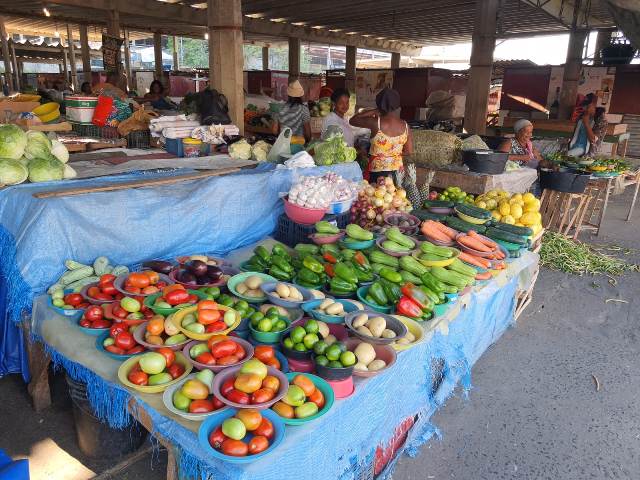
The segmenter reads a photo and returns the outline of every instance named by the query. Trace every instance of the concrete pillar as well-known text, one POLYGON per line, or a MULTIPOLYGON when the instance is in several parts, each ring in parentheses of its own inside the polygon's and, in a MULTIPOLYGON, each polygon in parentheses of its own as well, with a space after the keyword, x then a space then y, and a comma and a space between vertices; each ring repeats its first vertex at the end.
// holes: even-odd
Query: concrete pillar
POLYGON ((207 11, 209 42, 209 80, 212 87, 226 96, 229 106, 229 114, 233 123, 239 127, 241 135, 244 131, 244 108, 243 75, 244 58, 243 51, 242 15, 241 0, 207 0, 207 11))
POLYGON ((162 35, 158 32, 154 32, 154 67, 155 71, 154 75, 155 79, 163 81, 162 56, 162 35))
POLYGON ((83 69, 83 81, 91 82, 91 67, 90 52, 90 48, 88 40, 88 33, 86 24, 79 25, 80 35, 80 39, 81 53, 83 69))
POLYGON ((12 65, 12 69, 14 73, 14 79, 15 89, 20 92, 21 89, 21 77, 20 72, 18 68, 18 64, 15 49, 15 44, 11 41, 10 49, 12 65))
POLYGON ((11 61, 8 37, 5 26, 4 19, 0 16, 0 29, 1 45, 4 64, 5 78, 8 84, 10 90, 16 88, 15 81, 15 77, 11 61))
POLYGON ((71 27, 68 23, 67 25, 67 31, 68 49, 70 66, 71 80, 71 84, 75 92, 79 92, 79 86, 78 84, 75 51, 75 47, 71 27))
POLYGON ((59 38, 60 43, 60 47, 59 47, 62 54, 63 68, 63 72, 65 81, 69 83, 69 77, 68 70, 69 72, 68 61, 68 57, 66 48, 64 46, 64 38, 61 34, 59 38))
POLYGON ((175 35, 172 37, 173 49, 173 70, 178 72, 179 68, 178 50, 177 43, 177 38, 175 35))
POLYGON ((267 46, 263 46, 262 49, 262 70, 265 71, 269 70, 269 47, 267 46))
POLYGON ((584 30, 573 30, 570 34, 566 63, 564 69, 560 98, 559 112, 558 119, 570 119, 575 106, 577 97, 578 83, 582 66, 583 50, 588 31, 584 30))
POLYGON ((130 44, 129 37, 129 31, 125 29, 123 32, 124 34, 124 55, 125 71, 127 79, 127 85, 129 90, 135 90, 135 86, 131 66, 130 44))
POLYGON ((289 37, 288 42, 288 52, 289 62, 288 69, 290 77, 298 77, 300 74, 300 64, 301 42, 299 38, 289 37))
POLYGON ((353 46, 346 46, 345 78, 345 86, 351 93, 355 93, 356 81, 356 61, 357 47, 353 46))
POLYGON ((396 69, 400 68, 400 63, 401 57, 400 53, 396 52, 392 52, 391 57, 391 69, 396 69))
POLYGON ((595 45, 595 49, 593 61, 593 66, 602 66, 602 61, 601 50, 608 45, 609 45, 613 31, 610 29, 599 29, 597 35, 595 45))
MULTIPOLYGON (((113 37, 120 38, 120 15, 115 1, 112 1, 112 8, 108 10, 107 27, 107 34, 113 37)), ((121 54, 118 50, 116 61, 116 70, 118 74, 122 73, 121 58, 121 54)))
POLYGON ((464 126, 467 132, 475 134, 484 134, 486 130, 486 121, 493 62, 493 55, 495 47, 497 15, 499 0, 476 0, 475 19, 473 32, 469 74, 466 91, 464 126))

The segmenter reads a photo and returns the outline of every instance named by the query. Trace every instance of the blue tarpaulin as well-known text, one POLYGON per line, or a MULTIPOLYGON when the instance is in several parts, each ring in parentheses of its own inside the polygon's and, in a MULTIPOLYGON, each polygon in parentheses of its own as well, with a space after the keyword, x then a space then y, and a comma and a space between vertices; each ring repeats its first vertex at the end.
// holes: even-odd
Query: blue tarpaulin
MULTIPOLYGON (((331 170, 351 180, 363 178, 359 166, 353 162, 326 167, 293 170, 275 169, 271 164, 237 174, 178 183, 170 185, 38 199, 33 197, 33 193, 76 187, 87 187, 129 181, 139 173, 92 179, 17 185, 0 189, 0 273, 2 283, 0 293, 0 375, 19 372, 28 377, 21 336, 15 325, 30 310, 34 295, 44 292, 64 271, 63 261, 68 258, 91 264, 96 257, 105 255, 115 264, 132 265, 151 258, 171 258, 181 254, 204 253, 223 255, 232 250, 259 240, 272 232, 283 209, 279 194, 288 191, 296 175, 318 175, 331 170)), ((149 178, 180 174, 185 171, 144 173, 149 178)))

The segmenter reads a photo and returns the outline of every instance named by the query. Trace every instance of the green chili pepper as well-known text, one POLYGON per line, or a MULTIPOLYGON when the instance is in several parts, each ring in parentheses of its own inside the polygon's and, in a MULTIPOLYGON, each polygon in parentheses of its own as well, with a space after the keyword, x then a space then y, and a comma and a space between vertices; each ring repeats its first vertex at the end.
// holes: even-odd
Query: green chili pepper
POLYGON ((369 288, 368 293, 378 305, 385 305, 389 304, 389 300, 386 294, 382 285, 378 282, 374 282, 369 288))

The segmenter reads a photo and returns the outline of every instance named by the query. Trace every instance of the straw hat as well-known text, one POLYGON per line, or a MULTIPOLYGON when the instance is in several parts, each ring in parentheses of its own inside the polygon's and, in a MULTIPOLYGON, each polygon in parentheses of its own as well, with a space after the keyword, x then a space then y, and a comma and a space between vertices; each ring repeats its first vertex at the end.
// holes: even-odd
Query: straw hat
POLYGON ((303 97, 304 95, 304 89, 301 84, 298 80, 296 80, 287 86, 287 95, 291 97, 303 97))

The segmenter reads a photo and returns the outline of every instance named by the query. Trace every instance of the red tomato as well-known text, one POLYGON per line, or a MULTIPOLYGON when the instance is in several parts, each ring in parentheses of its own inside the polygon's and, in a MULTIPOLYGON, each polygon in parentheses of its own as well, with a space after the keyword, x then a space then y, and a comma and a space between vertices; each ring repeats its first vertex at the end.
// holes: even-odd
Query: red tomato
POLYGON ((119 304, 119 302, 117 302, 113 304, 112 311, 113 316, 114 316, 120 319, 125 319, 128 314, 128 312, 122 308, 119 304))
POLYGON ((128 283, 133 287, 140 288, 138 289, 144 288, 150 285, 151 283, 149 276, 148 276, 143 273, 138 272, 130 273, 127 279, 128 283))
POLYGON ((117 355, 125 355, 125 350, 114 345, 110 345, 103 348, 105 349, 105 350, 117 355))
POLYGON ((165 358, 166 362, 166 366, 169 367, 174 363, 175 359, 175 352, 169 348, 167 347, 163 347, 158 349, 157 348, 156 352, 162 354, 165 358))
POLYGON ((259 345, 254 348, 254 357, 263 362, 265 362, 270 359, 273 359, 275 355, 273 347, 265 345, 259 345))
POLYGON ((261 388, 254 392, 251 396, 251 404, 261 404, 269 401, 275 396, 275 392, 269 388, 261 388))
POLYGON ((207 333, 212 333, 224 330, 228 327, 226 325, 223 320, 219 320, 206 326, 205 331, 207 333))
POLYGON ((175 379, 179 377, 184 373, 185 369, 181 364, 177 363, 173 363, 170 367, 167 367, 167 371, 171 376, 174 380, 175 379))
POLYGON ((198 310, 198 322, 204 325, 208 325, 219 321, 221 317, 220 311, 216 310, 206 309, 204 310, 198 310))
POLYGON ((267 418, 263 418, 262 422, 257 429, 252 432, 255 436, 263 436, 270 440, 271 440, 274 434, 274 429, 272 424, 267 418))
POLYGON ((130 371, 127 378, 132 383, 136 385, 147 385, 148 383, 148 376, 145 372, 139 371, 130 371))
POLYGON ((126 287, 125 290, 130 293, 136 295, 140 293, 141 293, 141 289, 138 287, 128 286, 130 287, 126 287))
POLYGON ((223 454, 231 456, 246 456, 248 452, 248 446, 243 442, 239 440, 227 439, 223 441, 221 446, 221 450, 223 454))
POLYGON ((164 296, 166 300, 166 295, 170 292, 177 290, 182 290, 186 291, 186 289, 183 285, 179 284, 173 284, 163 287, 162 292, 163 298, 164 296))
POLYGON ((126 331, 121 331, 115 338, 115 345, 120 348, 124 350, 128 350, 133 348, 137 344, 133 336, 130 332, 126 331))
POLYGON ((101 307, 95 305, 90 307, 85 311, 84 316, 84 317, 90 321, 101 320, 103 317, 103 311, 101 307))
POLYGON ((246 353, 243 347, 238 343, 236 343, 236 350, 234 354, 234 356, 238 357, 241 361, 246 355, 246 353))
POLYGON ((150 309, 143 312, 143 314, 145 319, 149 319, 153 317, 154 316, 154 312, 150 309))
POLYGON ((269 447, 269 443, 268 439, 264 436, 259 435, 253 437, 249 442, 248 446, 248 450, 251 455, 260 453, 264 451, 269 447))
POLYGON ((239 362, 240 360, 235 354, 233 355, 226 356, 216 360, 218 365, 231 365, 239 362))
POLYGON ((85 309, 89 307, 90 305, 89 303, 85 302, 81 303, 75 308, 80 309, 85 309))
POLYGON ((159 289, 162 289, 167 286, 167 283, 163 281, 160 281, 156 283, 156 287, 159 289))
POLYGON ((198 313, 202 310, 217 310, 218 306, 218 305, 215 301, 211 300, 203 300, 198 303, 198 313))
POLYGON ((210 346, 211 354, 216 358, 220 358, 231 355, 235 354, 237 350, 238 344, 232 340, 225 340, 214 343, 210 346))
POLYGON ((190 294, 188 298, 187 303, 189 303, 194 304, 198 302, 199 298, 198 296, 194 294, 190 294))
POLYGON ((126 354, 131 355, 144 352, 144 347, 141 346, 141 345, 137 345, 132 348, 126 351, 126 354))
POLYGON ((208 365, 216 365, 217 361, 216 360, 210 352, 204 352, 196 357, 195 360, 197 362, 208 365))
POLYGON ((163 295, 165 299, 170 305, 174 306, 182 303, 186 303, 190 294, 185 290, 173 290, 163 295))
POLYGON ((110 329, 110 336, 115 339, 119 333, 127 331, 127 325, 121 322, 115 322, 110 329))
POLYGON ((95 295, 101 293, 100 289, 96 286, 91 286, 87 291, 87 295, 90 297, 95 298, 95 295))
POLYGON ((83 297, 78 293, 72 293, 64 296, 63 301, 67 304, 76 307, 80 305, 83 301, 83 297))
POLYGON ((121 292, 117 292, 117 293, 114 297, 115 300, 122 300, 120 299, 124 298, 124 294, 121 292))
POLYGON ((213 395, 212 400, 214 407, 215 410, 222 408, 226 405, 216 397, 214 396, 213 395))
POLYGON ((203 399, 201 400, 192 400, 189 406, 189 413, 207 413, 211 412, 215 409, 213 403, 209 400, 203 399))
POLYGON ((102 285, 100 287, 102 293, 108 295, 114 296, 118 292, 115 287, 114 284, 109 282, 102 285))
POLYGON ((223 443, 227 438, 222 431, 221 426, 219 426, 209 434, 209 442, 211 446, 215 449, 219 449, 223 443))
POLYGON ((91 322, 85 318, 82 318, 79 323, 80 326, 86 328, 91 328, 91 322))
POLYGON ((250 404, 250 399, 249 395, 234 388, 228 394, 224 396, 232 402, 240 404, 246 405, 250 404))
POLYGON ((141 293, 146 294, 144 295, 149 295, 157 293, 160 290, 155 286, 151 285, 142 289, 141 293))
POLYGON ((154 285, 158 283, 159 279, 159 274, 156 272, 152 270, 143 270, 141 273, 145 275, 149 278, 151 285, 154 285))
POLYGON ((111 295, 106 294, 100 291, 94 295, 92 295, 92 298, 99 300, 109 301, 113 300, 113 296, 111 295))
POLYGON ((230 377, 232 378, 227 379, 221 386, 220 389, 221 394, 226 397, 234 388, 234 386, 235 378, 230 377))
POLYGON ((111 323, 109 320, 105 319, 99 319, 101 320, 96 320, 92 322, 91 323, 91 328, 103 329, 107 329, 111 327, 111 323))
POLYGON ((99 286, 101 286, 107 283, 112 283, 115 281, 116 277, 115 275, 109 274, 103 274, 100 278, 98 284, 99 282, 99 286))

